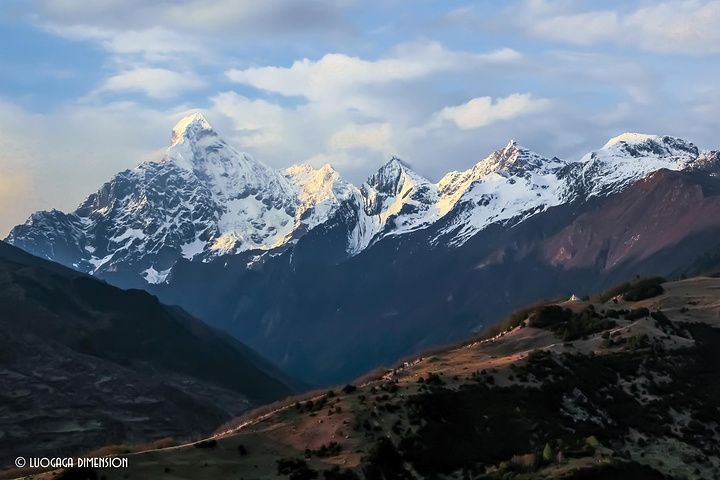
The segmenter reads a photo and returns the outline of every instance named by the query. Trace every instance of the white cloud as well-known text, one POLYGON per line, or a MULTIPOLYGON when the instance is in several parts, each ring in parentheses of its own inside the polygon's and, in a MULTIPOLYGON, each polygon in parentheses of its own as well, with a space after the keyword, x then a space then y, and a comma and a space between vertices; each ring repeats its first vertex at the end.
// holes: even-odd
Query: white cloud
POLYGON ((341 23, 338 12, 350 2, 338 1, 296 0, 291 1, 281 0, 265 0, 261 1, 249 0, 196 0, 183 3, 174 2, 167 10, 166 19, 180 27, 205 29, 213 31, 220 29, 240 29, 240 33, 286 33, 319 29, 331 29, 341 23))
POLYGON ((616 89, 620 92, 625 92, 632 101, 641 104, 649 104, 657 101, 658 89, 661 79, 657 73, 644 64, 613 55, 572 51, 552 51, 547 54, 543 63, 547 65, 544 72, 551 81, 560 84, 572 85, 572 93, 577 94, 582 92, 586 95, 592 95, 609 88, 616 89))
POLYGON ((289 38, 297 34, 327 37, 349 36, 353 29, 346 24, 343 13, 356 2, 352 0, 174 0, 92 0, 33 0, 38 9, 34 17, 37 25, 55 34, 77 40, 95 41, 108 51, 117 54, 137 54, 150 61, 167 60, 175 53, 193 54, 194 60, 203 62, 220 61, 222 49, 231 49, 240 42, 269 38, 289 38))
POLYGON ((75 40, 94 42, 113 55, 112 60, 121 69, 143 62, 144 66, 189 69, 198 64, 211 65, 227 65, 231 57, 246 48, 251 51, 266 48, 263 44, 269 37, 278 42, 299 36, 336 39, 353 37, 354 29, 346 23, 344 12, 355 4, 356 0, 172 0, 93 0, 31 0, 36 9, 32 16, 34 25, 56 35, 75 40))
POLYGON ((290 121, 291 111, 261 99, 252 100, 234 92, 224 92, 212 97, 211 101, 213 105, 212 110, 230 119, 237 139, 242 147, 252 149, 257 152, 261 149, 276 150, 287 145, 293 140, 287 137, 286 124, 290 121))
POLYGON ((503 98, 480 97, 471 99, 468 103, 457 106, 443 108, 435 117, 435 127, 441 122, 447 120, 454 122, 457 127, 463 129, 473 129, 486 126, 501 120, 506 120, 540 112, 547 109, 551 102, 546 99, 533 99, 529 93, 521 94, 516 93, 503 98))
POLYGON ((488 53, 471 53, 452 51, 435 42, 417 42, 399 45, 379 59, 371 60, 340 54, 328 54, 315 61, 307 59, 296 61, 289 67, 272 66, 231 70, 226 73, 233 81, 287 97, 302 96, 307 102, 282 107, 264 100, 252 100, 230 91, 213 97, 214 109, 232 118, 236 126, 236 142, 275 166, 308 161, 314 165, 329 163, 343 168, 343 173, 355 181, 363 180, 372 169, 385 162, 392 155, 413 155, 415 138, 424 133, 413 126, 424 125, 441 106, 442 97, 429 96, 425 93, 448 76, 474 78, 487 70, 521 68, 522 55, 512 50, 506 49, 488 53))
POLYGON ((262 0, 100 0, 89 3, 83 0, 32 0, 36 8, 31 17, 33 25, 56 35, 78 41, 94 42, 111 54, 104 67, 110 72, 109 78, 93 93, 105 91, 126 92, 140 91, 153 98, 173 98, 186 91, 202 87, 205 82, 192 72, 200 65, 226 68, 239 62, 234 56, 242 56, 241 49, 255 50, 250 44, 263 49, 262 43, 268 38, 287 39, 297 35, 310 35, 320 38, 352 35, 352 28, 347 25, 343 13, 355 4, 356 0, 262 0))
POLYGON ((348 166, 360 170, 363 177, 368 174, 367 165, 378 163, 393 152, 390 142, 390 125, 381 123, 356 124, 352 114, 342 108, 331 108, 327 104, 312 102, 295 106, 284 107, 260 99, 252 100, 233 92, 223 92, 211 98, 212 104, 209 114, 214 118, 226 118, 231 121, 227 130, 228 141, 277 168, 283 168, 293 164, 306 162, 318 167, 325 163, 348 166))
POLYGON ((40 18, 44 22, 61 25, 92 25, 115 30, 140 30, 160 26, 165 26, 172 29, 191 29, 211 32, 226 31, 241 35, 245 33, 262 34, 290 33, 320 28, 328 29, 341 23, 340 13, 354 2, 343 0, 265 0, 261 2, 253 0, 96 0, 90 2, 84 0, 36 0, 40 18))
POLYGON ((191 72, 180 73, 165 69, 155 68, 137 68, 132 70, 124 71, 107 79, 104 84, 100 87, 99 91, 108 91, 117 92, 130 91, 141 92, 152 98, 162 99, 173 98, 186 91, 202 88, 206 85, 205 81, 191 72))
POLYGON ((338 131, 331 136, 327 145, 333 150, 347 150, 362 147, 366 147, 380 152, 386 155, 390 154, 392 150, 390 143, 391 133, 389 124, 385 123, 363 125, 351 124, 338 131))
MULTIPOLYGON (((644 50, 662 53, 678 53, 696 55, 720 53, 720 0, 669 0, 662 2, 653 2, 634 9, 577 11, 577 1, 527 0, 507 8, 506 18, 517 25, 529 35, 548 40, 565 42, 577 45, 592 45, 605 43, 638 47, 644 50)), ((460 20, 452 16, 449 21, 460 20)))
POLYGON ((599 90, 626 91, 634 104, 645 102, 647 108, 633 110, 633 117, 639 116, 652 106, 654 79, 643 67, 611 56, 554 52, 540 58, 528 59, 513 51, 478 54, 451 51, 437 44, 416 43, 404 45, 373 61, 344 55, 326 55, 315 61, 297 61, 288 67, 271 66, 232 71, 231 76, 242 83, 276 95, 304 97, 305 102, 263 99, 250 99, 231 91, 213 97, 213 110, 231 118, 235 127, 232 142, 277 167, 308 161, 316 166, 326 162, 338 167, 345 178, 359 182, 393 154, 413 163, 421 172, 436 180, 450 168, 468 168, 513 137, 525 145, 551 155, 578 152, 587 147, 589 135, 601 145, 606 141, 605 130, 595 131, 593 114, 571 104, 574 99, 592 95, 599 90), (536 81, 584 86, 570 92, 566 101, 553 95, 508 92, 502 84, 513 84, 529 75, 536 81), (447 96, 437 88, 449 79, 455 83, 467 82, 462 91, 447 96), (469 90, 484 95, 466 95, 469 90))
POLYGON ((626 17, 624 23, 624 33, 636 32, 642 47, 648 50, 664 52, 697 54, 710 53, 720 53, 720 1, 682 0, 675 0, 641 8, 626 17))
POLYGON ((225 73, 230 80, 264 90, 279 93, 286 96, 302 96, 314 100, 343 95, 349 90, 357 90, 359 86, 411 80, 437 73, 471 69, 483 65, 518 63, 522 56, 509 48, 485 54, 476 54, 448 51, 437 42, 405 44, 395 49, 387 56, 374 61, 369 61, 341 54, 328 54, 316 61, 305 59, 294 62, 290 68, 272 66, 243 69, 245 70, 231 69, 225 73))
MULTIPOLYGON (((221 130, 232 144, 277 168, 284 168, 293 164, 308 163, 316 167, 329 163, 342 171, 343 176, 354 181, 362 181, 373 169, 386 161, 396 151, 392 142, 393 138, 403 134, 401 130, 397 135, 393 135, 392 126, 386 122, 357 124, 352 113, 342 108, 332 108, 324 103, 311 102, 294 106, 283 107, 263 100, 252 100, 233 92, 223 92, 211 98, 212 106, 207 116, 215 126, 217 119, 228 118, 230 122, 227 129, 221 130)), ((403 124, 396 120, 396 125, 403 124)))
POLYGON ((216 58, 212 51, 208 42, 201 40, 196 32, 178 32, 162 27, 157 27, 141 30, 117 30, 89 25, 47 25, 43 28, 53 34, 74 40, 96 42, 105 50, 113 55, 114 62, 119 65, 136 63, 138 59, 151 63, 170 62, 175 65, 193 62, 208 62, 216 58))
POLYGON ((599 11, 595 12, 565 15, 551 16, 532 23, 531 29, 535 35, 552 40, 559 40, 582 45, 589 45, 610 40, 618 33, 620 27, 617 13, 612 11, 599 11))

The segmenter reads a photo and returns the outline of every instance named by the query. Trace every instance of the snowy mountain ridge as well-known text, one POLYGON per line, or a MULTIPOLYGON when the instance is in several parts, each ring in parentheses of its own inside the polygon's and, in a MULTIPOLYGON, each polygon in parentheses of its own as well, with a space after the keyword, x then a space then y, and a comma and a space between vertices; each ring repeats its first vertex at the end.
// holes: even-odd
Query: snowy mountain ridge
POLYGON ((321 226, 346 225, 345 251, 350 257, 388 236, 397 236, 434 226, 433 245, 459 246, 488 225, 499 223, 510 226, 550 207, 594 196, 617 193, 644 176, 663 167, 674 170, 717 168, 718 152, 700 152, 693 144, 677 138, 625 133, 575 162, 541 156, 512 141, 465 172, 450 172, 434 184, 394 157, 358 188, 342 179, 329 164, 316 169, 308 165, 297 165, 278 171, 225 143, 200 113, 182 119, 172 130, 171 144, 161 162, 147 162, 117 174, 69 215, 55 210, 35 213, 24 224, 14 228, 5 240, 30 252, 94 275, 121 271, 140 276, 150 283, 164 282, 177 260, 209 261, 220 256, 250 251, 273 251, 289 248, 308 232, 321 226))
POLYGON ((653 171, 665 168, 671 170, 694 169, 701 153, 696 146, 689 142, 675 137, 647 135, 625 133, 612 139, 600 149, 587 154, 579 162, 582 166, 580 176, 589 196, 605 195, 619 192, 633 182, 653 171))

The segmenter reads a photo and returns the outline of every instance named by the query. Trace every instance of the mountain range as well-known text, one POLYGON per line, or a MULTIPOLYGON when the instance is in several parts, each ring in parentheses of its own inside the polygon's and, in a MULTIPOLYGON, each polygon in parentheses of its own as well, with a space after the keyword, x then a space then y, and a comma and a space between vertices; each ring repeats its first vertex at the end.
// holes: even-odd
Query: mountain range
POLYGON ((161 162, 147 162, 116 175, 72 212, 38 212, 11 231, 5 241, 39 256, 101 278, 121 287, 143 288, 242 340, 295 376, 311 383, 339 382, 423 348, 457 339, 494 323, 518 305, 545 297, 586 293, 638 274, 680 274, 682 269, 717 248, 720 153, 700 150, 689 141, 669 136, 622 134, 576 161, 544 157, 512 141, 465 172, 450 172, 435 184, 395 157, 358 187, 343 180, 328 164, 318 169, 303 164, 279 171, 233 148, 220 137, 199 113, 181 120, 172 131, 171 145, 161 162))
POLYGON ((576 162, 545 158, 512 142, 464 172, 449 172, 435 185, 394 157, 358 188, 342 180, 329 164, 317 169, 305 164, 278 171, 232 147, 220 138, 200 113, 182 119, 172 130, 172 142, 161 162, 144 162, 136 168, 119 173, 88 198, 73 212, 68 214, 55 210, 33 214, 25 224, 15 227, 4 241, 41 256, 93 275, 135 274, 149 283, 163 283, 180 258, 206 262, 227 255, 250 251, 267 252, 283 251, 312 229, 344 222, 347 232, 343 242, 346 256, 353 256, 386 237, 409 233, 441 223, 432 243, 458 246, 493 223, 515 224, 553 206, 619 192, 650 172, 663 168, 674 170, 715 169, 718 165, 718 152, 701 152, 692 144, 676 138, 629 134, 620 136, 576 162))

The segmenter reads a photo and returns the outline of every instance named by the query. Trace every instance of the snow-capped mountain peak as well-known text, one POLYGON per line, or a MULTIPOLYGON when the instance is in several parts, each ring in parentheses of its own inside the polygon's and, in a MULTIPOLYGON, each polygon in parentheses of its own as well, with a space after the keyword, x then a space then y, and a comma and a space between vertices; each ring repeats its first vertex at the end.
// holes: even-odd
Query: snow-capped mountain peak
POLYGON ((447 225, 442 229, 436 240, 445 235, 451 236, 450 244, 460 245, 491 223, 522 219, 562 202, 566 197, 567 184, 564 178, 568 162, 555 158, 549 159, 519 145, 513 139, 504 148, 496 151, 465 172, 452 172, 443 177, 438 184, 440 195, 438 206, 442 216, 448 215, 447 225))
MULTIPOLYGON (((438 193, 436 185, 412 170, 409 166, 397 157, 393 157, 362 184, 359 191, 362 209, 360 216, 363 234, 362 241, 353 242, 358 245, 365 241, 365 246, 386 236, 406 233, 429 226, 438 218, 439 212, 437 208, 438 193)), ((355 254, 357 248, 351 248, 355 254)))
POLYGON ((173 130, 173 144, 168 148, 164 162, 173 162, 181 167, 192 171, 203 183, 209 187, 220 201, 225 202, 246 198, 251 195, 268 201, 276 208, 283 209, 287 206, 287 197, 294 195, 294 188, 281 173, 245 153, 240 153, 221 138, 199 112, 181 120, 173 130))
POLYGON ((631 144, 631 145, 636 144, 643 143, 649 141, 657 141, 660 137, 653 135, 626 132, 611 139, 601 148, 606 150, 620 143, 631 144))
POLYGON ((293 165, 285 170, 286 174, 297 183, 302 186, 314 184, 316 189, 327 182, 333 180, 339 180, 339 173, 329 164, 325 164, 317 169, 308 164, 301 164, 299 165, 293 165))
POLYGON ((405 176, 415 173, 397 157, 392 157, 387 163, 380 167, 378 171, 366 180, 365 184, 379 193, 387 195, 395 195, 402 190, 405 176))
POLYGON ((307 231, 324 222, 335 213, 342 203, 349 200, 356 193, 355 187, 341 179, 338 173, 329 163, 317 169, 307 164, 290 166, 284 174, 295 187, 298 202, 295 217, 296 230, 302 226, 302 231, 307 231))
POLYGON ((198 112, 183 118, 172 128, 171 145, 174 145, 185 138, 193 138, 197 136, 199 132, 206 131, 212 131, 212 128, 205 118, 201 113, 198 112))
MULTIPOLYGON (((397 157, 393 157, 362 185, 361 189, 365 202, 365 211, 372 216, 378 216, 382 225, 386 225, 390 218, 402 216, 412 218, 412 222, 405 217, 402 223, 407 226, 411 223, 416 224, 420 218, 428 215, 433 215, 434 206, 438 197, 437 186, 411 169, 411 168, 397 157)), ((398 233, 397 224, 393 232, 398 233)))
POLYGON ((550 159, 544 157, 526 148, 519 145, 512 139, 504 149, 496 151, 488 157, 477 164, 473 169, 473 176, 480 177, 495 173, 505 176, 512 175, 521 175, 533 170, 544 169, 553 169, 564 165, 567 163, 556 158, 550 159))
POLYGON ((581 177, 586 193, 590 196, 605 195, 618 192, 651 172, 664 168, 672 170, 682 170, 692 166, 700 153, 697 147, 692 143, 676 137, 648 135, 633 133, 625 133, 610 140, 600 149, 589 153, 580 160, 582 166, 581 177))
MULTIPOLYGON (((238 151, 223 140, 200 113, 183 118, 173 129, 172 141, 161 163, 147 162, 132 170, 120 172, 72 213, 46 212, 43 222, 47 228, 68 237, 67 245, 60 249, 47 233, 48 244, 41 254, 92 274, 129 270, 153 283, 163 282, 174 263, 181 257, 196 260, 209 260, 220 255, 237 253, 252 249, 272 249, 293 240, 309 229, 325 221, 345 193, 337 175, 329 166, 310 172, 313 180, 303 182, 238 151)), ((26 236, 17 230, 11 237, 21 244, 26 236)), ((37 231, 37 226, 27 222, 21 229, 37 231)))
POLYGON ((440 209, 444 214, 453 208, 460 200, 463 195, 475 184, 490 181, 505 181, 514 177, 529 179, 533 171, 543 175, 550 174, 566 166, 567 162, 555 158, 549 159, 519 145, 512 139, 505 148, 498 150, 479 162, 469 170, 462 172, 452 172, 443 177, 438 184, 439 190, 442 197, 439 204, 440 209))
POLYGON ((667 157, 684 157, 694 159, 699 153, 698 148, 692 143, 676 137, 668 136, 660 136, 632 133, 625 133, 614 138, 609 141, 603 146, 601 150, 610 151, 616 151, 637 157, 646 157, 650 156, 667 157))

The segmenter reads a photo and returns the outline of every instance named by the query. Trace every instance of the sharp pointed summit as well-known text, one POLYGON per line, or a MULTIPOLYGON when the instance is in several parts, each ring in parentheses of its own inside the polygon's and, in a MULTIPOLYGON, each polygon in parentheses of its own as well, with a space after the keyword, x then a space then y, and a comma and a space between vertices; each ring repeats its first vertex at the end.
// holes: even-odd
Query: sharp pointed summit
POLYGON ((392 157, 389 161, 379 168, 377 172, 367 179, 366 184, 383 194, 393 195, 402 189, 402 177, 403 173, 406 168, 404 164, 396 157, 392 157))
POLYGON ((175 145, 183 138, 192 136, 196 136, 198 132, 205 130, 211 131, 212 127, 201 113, 198 112, 183 118, 172 128, 171 145, 175 145))
POLYGON ((556 158, 550 159, 544 157, 524 147, 518 145, 516 141, 511 140, 505 148, 498 150, 480 162, 473 168, 474 176, 484 176, 492 174, 511 175, 523 174, 531 170, 552 168, 563 165, 566 163, 556 158))
POLYGON ((393 157, 361 186, 361 190, 365 204, 365 212, 379 222, 379 234, 378 239, 386 235, 394 235, 414 230, 428 225, 437 213, 436 205, 438 198, 437 186, 414 171, 398 157, 393 157))
POLYGON ((390 160, 385 164, 385 167, 399 168, 406 169, 411 169, 411 167, 401 159, 400 158, 396 156, 392 156, 390 160))

